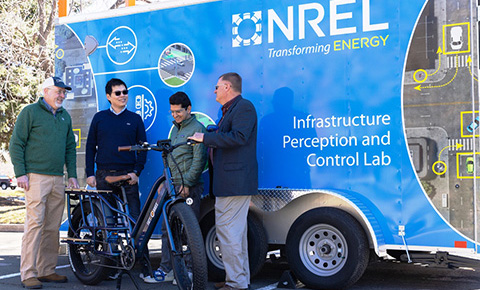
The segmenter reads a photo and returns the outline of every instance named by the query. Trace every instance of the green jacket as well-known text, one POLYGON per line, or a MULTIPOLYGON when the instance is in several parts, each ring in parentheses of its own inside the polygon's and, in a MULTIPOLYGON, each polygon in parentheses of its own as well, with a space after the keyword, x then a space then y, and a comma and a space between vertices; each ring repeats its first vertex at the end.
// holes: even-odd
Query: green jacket
MULTIPOLYGON (((184 185, 190 187, 203 182, 201 175, 206 166, 207 158, 207 153, 206 148, 202 142, 193 146, 187 145, 180 146, 173 151, 172 155, 179 167, 183 175, 184 185)), ((187 137, 191 136, 196 132, 206 132, 205 127, 198 121, 193 114, 190 118, 179 124, 174 121, 174 126, 171 133, 171 137, 172 145, 187 141, 187 137)), ((174 184, 181 185, 182 183, 181 177, 177 167, 172 161, 170 156, 169 161, 169 166, 170 166, 174 184)))
POLYGON ((10 142, 10 154, 12 162, 14 166, 15 176, 18 177, 31 173, 60 176, 64 176, 64 165, 66 165, 69 178, 77 177, 76 170, 76 147, 75 138, 72 129, 72 124, 71 117, 65 109, 61 108, 58 109, 55 116, 46 106, 42 97, 36 102, 25 107, 18 116, 10 142))

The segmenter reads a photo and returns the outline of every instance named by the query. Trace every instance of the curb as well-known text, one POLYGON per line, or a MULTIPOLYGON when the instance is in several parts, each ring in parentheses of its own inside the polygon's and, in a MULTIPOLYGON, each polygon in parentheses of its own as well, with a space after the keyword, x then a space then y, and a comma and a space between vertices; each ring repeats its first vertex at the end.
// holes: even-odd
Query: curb
POLYGON ((0 232, 23 232, 24 230, 24 225, 22 224, 0 224, 0 232))

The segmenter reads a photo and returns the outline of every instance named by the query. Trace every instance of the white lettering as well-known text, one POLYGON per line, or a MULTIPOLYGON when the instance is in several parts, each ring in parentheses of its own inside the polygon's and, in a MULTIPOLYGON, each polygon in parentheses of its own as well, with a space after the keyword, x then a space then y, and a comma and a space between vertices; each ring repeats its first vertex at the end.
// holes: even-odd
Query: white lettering
POLYGON ((323 20, 325 13, 324 9, 322 5, 318 3, 311 3, 307 4, 299 5, 299 39, 305 39, 305 11, 310 10, 312 9, 317 10, 318 14, 317 18, 308 21, 309 24, 315 32, 318 37, 322 37, 325 36, 325 35, 318 25, 318 24, 323 20))
POLYGON ((390 165, 391 161, 391 157, 383 152, 382 150, 381 155, 381 156, 376 155, 372 155, 371 159, 365 151, 364 155, 364 165, 367 166, 386 166, 390 165))
POLYGON ((355 3, 355 0, 331 0, 330 3, 330 34, 332 35, 336 35, 356 33, 356 27, 352 27, 338 28, 337 22, 340 20, 351 19, 352 17, 352 13, 350 12, 342 13, 338 13, 337 8, 337 6, 342 5, 355 3))
POLYGON ((283 148, 311 148, 309 147, 319 148, 322 150, 327 147, 354 147, 358 145, 358 140, 356 136, 338 136, 338 132, 337 134, 318 138, 319 137, 293 138, 287 135, 283 135, 283 148))
POLYGON ((288 27, 286 26, 285 25, 273 9, 269 9, 268 12, 268 43, 273 43, 274 39, 274 34, 273 23, 275 22, 280 29, 284 35, 289 41, 293 40, 294 35, 293 12, 293 6, 288 6, 288 27))
POLYGON ((371 31, 382 30, 386 30, 389 28, 389 24, 387 23, 371 24, 370 21, 370 0, 363 0, 363 11, 362 15, 363 21, 363 31, 371 31))
POLYGON ((312 153, 307 156, 307 163, 310 167, 335 166, 350 166, 350 167, 359 165, 359 153, 356 151, 355 155, 343 156, 336 155, 334 156, 318 156, 314 153, 312 153))
MULTIPOLYGON (((268 9, 267 14, 268 19, 267 22, 268 43, 273 43, 275 38, 275 31, 277 27, 288 41, 294 41, 295 25, 298 25, 298 39, 305 39, 307 22, 318 37, 326 37, 324 32, 320 27, 320 23, 326 19, 325 7, 322 4, 315 2, 298 5, 298 24, 294 22, 294 6, 288 6, 286 19, 282 20, 274 9, 268 9), (306 14, 312 10, 316 11, 318 15, 313 19, 308 20, 306 14)), ((346 26, 344 23, 349 20, 356 20, 361 15, 353 14, 355 10, 344 12, 346 9, 338 9, 344 5, 350 5, 350 7, 346 6, 345 8, 354 8, 351 4, 355 4, 358 0, 330 0, 329 11, 330 31, 330 35, 355 34, 358 30, 358 26, 346 26)), ((389 30, 389 22, 379 23, 372 23, 371 18, 371 0, 362 0, 362 31, 365 32, 383 30, 389 30)), ((358 21, 349 21, 349 23, 360 23, 359 18, 358 21)), ((366 38, 358 38, 359 40, 366 41, 366 38)), ((371 43, 372 46, 377 46, 379 44, 371 43)), ((382 38, 384 45, 387 40, 382 38)), ((362 46, 367 46, 367 43, 363 43, 362 46)))

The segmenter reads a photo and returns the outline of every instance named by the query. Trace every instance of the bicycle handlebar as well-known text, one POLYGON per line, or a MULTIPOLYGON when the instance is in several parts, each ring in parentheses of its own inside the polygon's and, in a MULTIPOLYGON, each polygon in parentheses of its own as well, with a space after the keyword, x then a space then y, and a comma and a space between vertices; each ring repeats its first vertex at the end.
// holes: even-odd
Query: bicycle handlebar
POLYGON ((165 152, 171 153, 170 152, 179 147, 184 145, 188 145, 192 146, 197 144, 197 142, 193 140, 190 140, 173 145, 171 145, 171 141, 170 139, 166 139, 164 140, 159 140, 158 139, 157 144, 150 144, 146 142, 143 143, 139 145, 124 146, 120 146, 118 147, 118 151, 147 151, 151 150, 165 152))

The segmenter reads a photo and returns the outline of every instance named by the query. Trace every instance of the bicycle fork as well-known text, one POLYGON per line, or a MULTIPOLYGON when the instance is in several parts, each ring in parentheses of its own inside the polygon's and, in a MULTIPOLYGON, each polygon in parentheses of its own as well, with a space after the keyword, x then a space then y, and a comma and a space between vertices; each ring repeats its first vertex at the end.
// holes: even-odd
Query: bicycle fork
POLYGON ((174 253, 176 254, 177 253, 177 249, 175 248, 175 244, 173 239, 173 235, 171 231, 170 223, 168 221, 168 213, 166 209, 174 200, 168 200, 163 204, 163 208, 162 210, 164 214, 163 216, 165 224, 166 234, 167 232, 168 239, 170 246, 170 250, 174 253))

